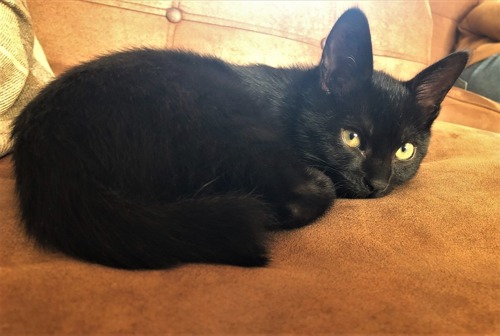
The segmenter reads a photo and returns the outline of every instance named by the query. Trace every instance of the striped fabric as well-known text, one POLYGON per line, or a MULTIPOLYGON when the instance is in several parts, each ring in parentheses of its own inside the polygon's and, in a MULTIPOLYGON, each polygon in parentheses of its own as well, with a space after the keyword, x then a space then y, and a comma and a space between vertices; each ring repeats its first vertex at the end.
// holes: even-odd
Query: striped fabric
POLYGON ((41 48, 32 31, 31 20, 25 2, 20 0, 0 0, 0 157, 6 155, 10 150, 12 146, 10 139, 11 123, 22 109, 53 76, 41 48))

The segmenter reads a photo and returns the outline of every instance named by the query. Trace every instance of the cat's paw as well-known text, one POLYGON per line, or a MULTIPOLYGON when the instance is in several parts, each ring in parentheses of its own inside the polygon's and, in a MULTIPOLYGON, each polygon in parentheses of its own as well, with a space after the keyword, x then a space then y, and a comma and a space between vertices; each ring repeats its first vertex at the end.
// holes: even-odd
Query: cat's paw
POLYGON ((281 228, 297 228, 311 223, 323 215, 333 203, 335 196, 335 190, 334 185, 330 178, 320 171, 313 168, 308 168, 306 172, 306 179, 292 190, 291 196, 281 210, 281 218, 280 223, 281 228))

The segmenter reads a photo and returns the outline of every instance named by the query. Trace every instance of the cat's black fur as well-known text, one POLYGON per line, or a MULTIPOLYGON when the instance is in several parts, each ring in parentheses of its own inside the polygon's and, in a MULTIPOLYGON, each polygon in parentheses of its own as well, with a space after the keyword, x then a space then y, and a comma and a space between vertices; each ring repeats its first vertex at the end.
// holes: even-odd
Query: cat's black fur
POLYGON ((440 103, 467 62, 467 53, 456 53, 422 71, 412 81, 402 82, 374 70, 370 33, 364 13, 352 8, 339 19, 328 37, 320 64, 312 68, 274 68, 262 65, 243 67, 228 64, 220 60, 177 51, 141 50, 127 51, 103 57, 70 70, 48 85, 24 110, 15 122, 13 133, 15 170, 22 217, 28 234, 42 245, 94 263, 129 269, 162 268, 184 262, 222 263, 246 266, 259 266, 268 263, 264 231, 271 229, 301 227, 322 216, 336 197, 380 197, 413 177, 427 151, 431 126, 439 111, 440 103), (416 152, 410 160, 396 160, 395 153, 406 143, 414 144, 416 152), (358 137, 360 146, 348 147, 342 137, 346 131, 349 139, 358 137))

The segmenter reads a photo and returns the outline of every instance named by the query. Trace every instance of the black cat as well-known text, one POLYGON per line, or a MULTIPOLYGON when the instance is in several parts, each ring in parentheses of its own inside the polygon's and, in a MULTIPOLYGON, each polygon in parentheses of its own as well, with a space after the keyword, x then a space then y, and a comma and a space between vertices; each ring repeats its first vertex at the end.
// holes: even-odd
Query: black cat
POLYGON ((139 269, 168 267, 183 262, 224 263, 245 266, 259 266, 267 264, 265 230, 300 227, 322 216, 336 197, 377 197, 385 195, 414 176, 427 150, 431 126, 438 114, 441 102, 466 64, 467 53, 455 53, 424 70, 410 81, 402 82, 373 69, 373 56, 368 21, 359 9, 351 9, 342 15, 328 36, 320 64, 312 68, 273 68, 265 65, 243 66, 230 65, 218 59, 183 52, 159 50, 133 50, 106 56, 74 68, 53 81, 24 110, 15 122, 13 131, 15 172, 22 216, 27 232, 41 245, 88 261, 121 268, 139 269))

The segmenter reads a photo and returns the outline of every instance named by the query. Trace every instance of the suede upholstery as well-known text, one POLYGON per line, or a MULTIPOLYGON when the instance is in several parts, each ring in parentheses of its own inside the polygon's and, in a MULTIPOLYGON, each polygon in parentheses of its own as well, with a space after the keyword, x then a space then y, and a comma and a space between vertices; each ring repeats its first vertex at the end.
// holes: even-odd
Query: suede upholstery
POLYGON ((0 245, 1 296, 0 333, 5 334, 46 333, 52 334, 163 333, 201 333, 206 334, 281 333, 304 334, 331 333, 464 333, 495 334, 500 332, 499 280, 500 214, 498 187, 500 183, 500 135, 439 122, 435 126, 430 152, 416 178, 406 186, 383 198, 372 200, 339 200, 324 218, 309 227, 274 235, 271 247, 273 261, 268 267, 258 269, 205 265, 186 265, 173 270, 142 272, 122 271, 84 263, 56 254, 40 251, 23 234, 17 217, 10 158, 0 160, 0 207, 2 214, 0 245))
MULTIPOLYGON (((272 261, 268 267, 252 269, 215 265, 188 265, 161 271, 123 271, 77 261, 60 254, 41 250, 24 235, 19 219, 10 155, 0 160, 0 334, 7 334, 242 334, 396 333, 483 334, 500 334, 500 194, 500 133, 500 117, 498 104, 479 96, 454 90, 445 101, 443 113, 435 124, 428 155, 415 179, 386 197, 367 200, 339 199, 325 216, 312 225, 301 229, 273 234, 270 246, 272 261)), ((210 3, 142 0, 112 1, 97 0, 52 2, 32 0, 29 5, 36 33, 56 74, 72 65, 109 50, 147 44, 157 47, 184 48, 215 54, 235 62, 263 62, 275 65, 285 65, 297 62, 316 63, 321 52, 321 40, 349 3, 338 2, 292 5, 264 2, 258 4, 210 3), (181 8, 181 21, 172 24, 163 16, 168 7, 181 8)), ((359 2, 370 18, 377 67, 403 78, 410 78, 442 52, 436 46, 452 50, 448 35, 435 26, 446 21, 447 33, 475 5, 475 1, 445 2, 387 2, 359 2)), ((175 21, 179 14, 174 11, 170 18, 175 21)))

